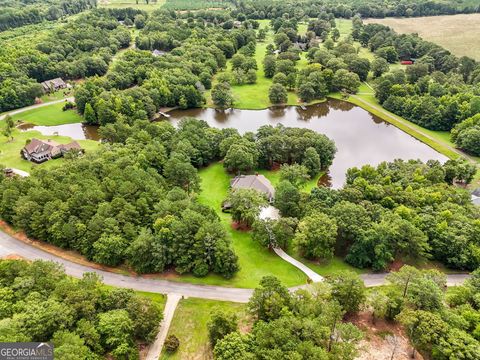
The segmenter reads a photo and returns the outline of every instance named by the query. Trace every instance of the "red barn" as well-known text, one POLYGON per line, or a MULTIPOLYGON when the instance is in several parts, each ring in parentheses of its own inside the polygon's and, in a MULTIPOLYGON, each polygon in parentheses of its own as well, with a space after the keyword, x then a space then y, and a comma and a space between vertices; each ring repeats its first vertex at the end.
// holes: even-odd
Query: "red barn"
POLYGON ((401 65, 412 65, 413 63, 413 61, 411 60, 402 60, 401 63, 401 65))

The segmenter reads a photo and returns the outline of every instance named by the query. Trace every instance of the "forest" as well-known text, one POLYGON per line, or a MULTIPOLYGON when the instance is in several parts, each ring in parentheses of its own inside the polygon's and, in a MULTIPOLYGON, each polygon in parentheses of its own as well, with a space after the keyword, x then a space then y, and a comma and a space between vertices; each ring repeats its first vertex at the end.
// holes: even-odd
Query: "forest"
MULTIPOLYGON (((472 0, 305 0, 301 1, 233 0, 166 0, 163 6, 131 1, 131 7, 93 0, 0 0, 0 113, 47 101, 40 82, 59 77, 69 82, 75 100, 63 103, 67 94, 50 94, 58 106, 50 114, 69 111, 79 123, 62 124, 97 130, 100 141, 77 139, 82 144, 94 144, 83 153, 66 152, 62 158, 39 165, 24 162, 27 176, 14 176, 14 169, 0 172, 0 215, 4 229, 89 265, 135 281, 149 279, 159 285, 153 290, 195 288, 203 301, 220 298, 229 306, 222 294, 235 294, 246 319, 205 306, 203 314, 185 312, 177 320, 188 339, 205 353, 188 356, 175 336, 167 337, 165 358, 213 358, 217 360, 357 359, 378 321, 402 333, 413 358, 417 350, 426 359, 477 360, 480 353, 480 207, 474 205, 471 191, 479 185, 477 161, 480 154, 480 64, 473 59, 459 56, 414 34, 402 35, 383 25, 363 23, 363 18, 414 17, 479 12, 479 6, 472 0), (348 168, 343 187, 321 186, 334 178, 334 162, 356 157, 356 152, 342 153, 342 141, 310 120, 320 120, 323 105, 342 120, 361 111, 378 127, 414 135, 419 146, 433 145, 441 160, 373 160, 348 168), (248 114, 258 107, 240 106, 242 92, 258 98, 269 118, 233 129, 228 117, 243 109, 248 114), (242 174, 258 175, 271 182, 274 197, 253 189, 232 189, 232 178, 242 174), (328 97, 350 102, 349 109, 322 104, 328 97), (208 319, 199 338, 189 320, 208 319), (295 125, 284 120, 286 105, 294 105, 295 125), (208 111, 219 125, 195 118, 208 111), (270 204, 278 217, 259 217, 270 204), (467 280, 461 285, 450 287, 452 275, 467 280), (312 105, 319 107, 318 113, 301 115, 312 105), (382 278, 369 289, 369 276, 382 278)), ((74 280, 55 262, 17 260, 13 255, 0 260, 0 341, 52 341, 57 359, 113 359, 139 359, 158 333, 164 295, 116 288, 92 272, 74 280)), ((38 132, 16 128, 26 117, 2 115, 0 165, 7 155, 4 149, 27 144, 38 132)), ((377 331, 384 341, 396 341, 393 333, 377 331)), ((178 310, 185 311, 183 293, 178 291, 178 310)), ((38 138, 70 139, 54 132, 38 138)), ((51 125, 59 120, 46 112, 51 125)))
MULTIPOLYGON (((257 359, 315 359, 354 360, 359 354, 359 343, 368 335, 352 321, 361 312, 369 311, 369 325, 374 327, 381 320, 402 324, 413 347, 408 352, 409 357, 415 358, 417 350, 425 357, 436 359, 477 359, 480 352, 480 316, 478 299, 480 274, 478 269, 464 285, 445 291, 446 277, 436 270, 418 270, 409 266, 405 266, 387 277, 388 287, 372 291, 367 290, 358 275, 350 272, 341 272, 327 278, 325 282, 315 284, 308 290, 301 289, 291 294, 275 277, 264 277, 254 292, 247 306, 249 314, 254 318, 253 328, 246 333, 239 330, 238 319, 225 312, 214 312, 208 325, 210 342, 214 348, 214 355, 216 360, 257 359)), ((394 346, 387 355, 393 359, 400 355, 398 349, 394 346)), ((384 334, 394 345, 398 341, 396 334, 384 334)))
POLYGON ((30 177, 22 179, 3 178, 0 184, 2 195, 0 214, 3 219, 24 230, 26 234, 64 248, 72 249, 101 264, 117 266, 125 262, 139 273, 162 272, 173 267, 178 273, 192 273, 196 276, 205 276, 211 271, 230 279, 238 269, 237 258, 232 249, 226 232, 214 210, 198 203, 194 197, 201 185, 197 169, 225 156, 225 165, 231 172, 252 170, 262 166, 268 168, 273 161, 288 163, 297 161, 312 165, 309 170, 314 174, 328 167, 333 159, 335 148, 333 142, 323 135, 297 129, 264 127, 256 134, 247 134, 242 138, 235 129, 218 130, 194 119, 184 119, 177 130, 167 122, 153 123, 138 121, 133 127, 119 122, 105 126, 101 131, 105 139, 112 141, 96 152, 80 158, 74 157, 64 166, 50 170, 37 169, 30 177), (272 158, 270 149, 279 143, 287 145, 283 158, 272 158))
MULTIPOLYGON (((324 187, 314 188, 309 194, 299 190, 309 170, 303 166, 282 167, 280 181, 276 188, 275 205, 280 211, 282 218, 275 220, 257 220, 252 223, 253 239, 270 248, 279 246, 287 250, 294 247, 307 259, 316 260, 329 259, 340 250, 345 254, 345 261, 358 268, 370 268, 377 271, 388 270, 392 262, 400 259, 414 261, 429 259, 438 261, 453 269, 474 270, 480 265, 477 231, 479 211, 472 203, 468 192, 451 185, 454 181, 468 183, 475 173, 475 166, 458 160, 449 160, 443 165, 436 161, 426 162, 396 160, 390 163, 382 163, 376 168, 369 165, 348 169, 346 185, 342 189, 334 190, 324 187)), ((248 219, 249 212, 239 205, 239 209, 232 207, 232 213, 238 213, 238 219, 248 219)))
POLYGON ((255 42, 255 31, 245 28, 225 30, 221 25, 229 19, 227 14, 208 12, 197 14, 197 17, 177 18, 175 13, 160 10, 152 13, 142 27, 136 41, 137 48, 147 51, 127 51, 112 67, 103 78, 92 77, 74 90, 78 111, 83 114, 88 107, 89 114, 85 115, 87 123, 103 125, 117 121, 119 116, 123 116, 130 122, 140 119, 152 119, 160 107, 177 106, 183 109, 202 106, 205 102, 204 91, 211 88, 211 77, 221 68, 225 67, 227 59, 232 57, 236 51, 251 42, 255 42), (164 51, 163 56, 153 56, 152 50, 164 51), (121 106, 112 106, 113 103, 122 104, 121 106))
POLYGON ((6 45, 0 49, 0 60, 2 64, 2 71, 0 75, 0 112, 9 110, 33 104, 36 97, 41 97, 42 89, 39 82, 58 77, 66 79, 78 79, 95 75, 104 75, 113 56, 118 50, 129 46, 131 39, 130 31, 118 22, 117 16, 122 19, 129 15, 133 18, 137 12, 132 9, 132 11, 117 11, 95 10, 81 15, 77 18, 58 28, 53 30, 38 40, 34 39, 34 44, 27 42, 19 45, 14 38, 6 41, 6 45))
POLYGON ((298 6, 299 1, 279 1, 257 0, 231 0, 236 7, 234 11, 240 12, 253 19, 261 19, 265 18, 270 19, 280 18, 285 13, 291 14, 295 17, 300 18, 306 15, 311 18, 317 18, 323 13, 331 13, 338 18, 350 18, 357 14, 364 18, 403 17, 445 15, 460 13, 472 13, 479 12, 478 4, 469 0, 461 0, 453 2, 445 1, 415 0, 396 0, 384 2, 380 2, 375 0, 309 0, 301 1, 301 6, 298 6))
POLYGON ((73 355, 78 359, 102 359, 109 353, 117 359, 139 359, 139 344, 148 344, 155 338, 157 327, 162 317, 161 308, 149 298, 141 296, 131 290, 115 288, 110 290, 104 286, 99 276, 93 273, 87 273, 79 280, 66 275, 62 267, 56 263, 43 261, 28 262, 20 260, 0 260, 0 342, 53 342, 55 359, 71 359, 73 355))
POLYGON ((82 12, 86 10, 95 8, 97 5, 97 0, 42 0, 38 1, 20 0, 1 0, 0 5, 2 11, 0 15, 0 32, 12 28, 20 27, 25 25, 39 23, 45 21, 55 21, 82 12))

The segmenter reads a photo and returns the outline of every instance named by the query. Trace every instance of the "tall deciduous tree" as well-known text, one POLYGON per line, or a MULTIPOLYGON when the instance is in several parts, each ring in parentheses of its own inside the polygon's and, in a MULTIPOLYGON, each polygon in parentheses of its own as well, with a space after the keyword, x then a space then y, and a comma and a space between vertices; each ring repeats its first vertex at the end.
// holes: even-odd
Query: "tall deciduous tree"
POLYGON ((325 214, 323 213, 314 213, 303 218, 299 223, 296 235, 294 241, 295 244, 302 254, 304 256, 311 259, 330 259, 333 255, 334 246, 337 233, 337 226, 334 220, 325 214))
POLYGON ((268 203, 264 195, 255 189, 232 189, 227 197, 226 201, 231 207, 232 219, 247 226, 251 226, 258 216, 262 207, 267 205, 268 203))

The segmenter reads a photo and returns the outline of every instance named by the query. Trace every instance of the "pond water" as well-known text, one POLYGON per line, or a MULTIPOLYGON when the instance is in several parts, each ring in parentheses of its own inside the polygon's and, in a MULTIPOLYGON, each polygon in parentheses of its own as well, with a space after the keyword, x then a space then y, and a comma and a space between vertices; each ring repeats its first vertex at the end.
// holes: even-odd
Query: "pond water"
POLYGON ((172 124, 177 124, 183 117, 193 117, 204 120, 211 126, 219 128, 234 127, 241 133, 256 131, 261 125, 273 125, 282 124, 288 127, 295 127, 308 128, 326 135, 336 143, 337 153, 327 175, 319 181, 324 184, 337 188, 342 187, 345 181, 346 170, 354 166, 359 167, 366 164, 376 165, 384 161, 391 161, 398 158, 405 159, 418 159, 425 161, 432 159, 439 160, 443 162, 447 160, 445 156, 392 125, 369 113, 361 108, 347 102, 331 99, 326 102, 310 106, 303 110, 299 107, 285 107, 262 110, 241 110, 233 109, 222 111, 208 108, 203 109, 176 110, 169 112, 172 124))
POLYGON ((27 123, 18 126, 19 129, 23 131, 35 130, 38 131, 44 135, 54 135, 67 136, 73 139, 78 140, 83 140, 87 139, 100 141, 100 137, 98 133, 98 127, 90 125, 85 125, 81 123, 75 123, 52 126, 39 126, 27 123))
MULTIPOLYGON (((347 169, 355 166, 359 167, 366 164, 376 165, 383 161, 391 161, 398 158, 405 159, 418 159, 425 161, 432 159, 446 161, 446 157, 404 132, 359 107, 343 101, 330 99, 326 102, 310 106, 304 110, 299 107, 281 107, 262 110, 243 110, 233 109, 222 111, 208 108, 200 109, 176 110, 169 112, 170 116, 169 120, 176 126, 183 117, 192 117, 206 121, 210 126, 221 128, 234 127, 241 133, 256 131, 261 125, 273 125, 282 124, 288 127, 295 127, 308 128, 326 135, 335 142, 337 149, 334 161, 327 175, 320 179, 320 183, 337 188, 343 186, 347 169)), ((34 126, 26 123, 20 127, 24 130, 37 130, 46 135, 60 135, 69 136, 75 139, 87 139, 100 140, 96 127, 77 123, 55 126, 34 126)))

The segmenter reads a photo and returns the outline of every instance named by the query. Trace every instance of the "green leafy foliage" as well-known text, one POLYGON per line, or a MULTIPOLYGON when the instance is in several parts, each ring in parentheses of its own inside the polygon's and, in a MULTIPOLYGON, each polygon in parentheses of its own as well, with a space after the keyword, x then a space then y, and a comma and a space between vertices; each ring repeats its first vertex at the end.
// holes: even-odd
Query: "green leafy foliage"
POLYGON ((110 351, 115 359, 122 359, 127 352, 131 358, 138 357, 137 342, 149 342, 153 340, 162 316, 161 311, 151 300, 136 295, 132 290, 120 289, 107 290, 96 274, 88 273, 78 280, 68 277, 57 263, 38 261, 31 263, 18 260, 1 260, 0 265, 1 292, 12 296, 2 296, 3 305, 8 303, 10 309, 9 313, 3 313, 0 322, 0 339, 5 342, 18 341, 52 341, 55 346, 55 357, 70 359, 73 352, 77 359, 100 358, 110 351), (17 284, 22 284, 20 289, 17 284))

